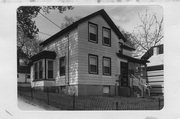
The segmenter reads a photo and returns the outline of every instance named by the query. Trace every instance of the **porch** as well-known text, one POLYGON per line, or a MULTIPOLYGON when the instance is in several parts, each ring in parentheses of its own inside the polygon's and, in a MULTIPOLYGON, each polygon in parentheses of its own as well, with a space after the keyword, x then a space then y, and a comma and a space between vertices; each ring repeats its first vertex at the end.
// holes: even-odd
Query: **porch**
POLYGON ((120 62, 120 73, 119 78, 116 82, 116 85, 118 85, 118 94, 116 95, 123 96, 143 96, 141 97, 145 96, 145 94, 147 87, 147 80, 146 63, 149 61, 145 60, 138 59, 128 56, 124 55, 121 53, 117 53, 117 56, 121 59, 126 60, 126 62, 120 62))

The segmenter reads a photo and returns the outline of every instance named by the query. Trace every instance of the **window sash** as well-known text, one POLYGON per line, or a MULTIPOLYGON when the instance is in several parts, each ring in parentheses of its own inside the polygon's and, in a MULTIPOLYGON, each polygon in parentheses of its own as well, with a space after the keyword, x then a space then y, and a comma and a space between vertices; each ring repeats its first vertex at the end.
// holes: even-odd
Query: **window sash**
POLYGON ((89 40, 93 42, 97 42, 98 36, 98 28, 96 24, 90 23, 89 24, 89 40))
POLYGON ((103 74, 106 75, 111 75, 111 59, 109 58, 103 57, 103 74))
POLYGON ((38 63, 35 63, 34 66, 34 78, 35 80, 38 79, 38 63))
POLYGON ((48 61, 48 78, 53 78, 53 61, 48 61))
POLYGON ((109 46, 111 45, 111 30, 107 28, 103 27, 103 44, 109 46))
POLYGON ((89 73, 98 74, 98 56, 94 55, 89 55, 89 73))
POLYGON ((43 72, 42 61, 39 61, 39 79, 42 79, 43 77, 43 72))
POLYGON ((61 57, 59 60, 59 66, 60 64, 59 70, 60 76, 64 76, 65 74, 66 67, 65 64, 65 57, 61 57))

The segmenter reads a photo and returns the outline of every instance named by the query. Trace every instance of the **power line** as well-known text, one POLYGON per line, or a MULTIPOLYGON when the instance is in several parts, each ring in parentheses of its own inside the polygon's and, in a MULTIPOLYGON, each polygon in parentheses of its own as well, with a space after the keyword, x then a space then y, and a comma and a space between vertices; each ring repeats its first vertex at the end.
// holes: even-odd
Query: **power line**
POLYGON ((56 26, 61 29, 61 27, 59 26, 47 17, 40 12, 39 12, 42 16, 52 23, 56 26))
POLYGON ((49 36, 53 36, 52 35, 39 31, 39 33, 49 36))

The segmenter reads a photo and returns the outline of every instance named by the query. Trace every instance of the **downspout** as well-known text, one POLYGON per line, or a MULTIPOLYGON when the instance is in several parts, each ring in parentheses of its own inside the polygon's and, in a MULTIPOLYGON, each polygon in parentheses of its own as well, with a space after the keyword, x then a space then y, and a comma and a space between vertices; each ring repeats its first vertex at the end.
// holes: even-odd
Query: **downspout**
POLYGON ((46 57, 45 59, 45 81, 46 79, 46 57))
POLYGON ((68 69, 68 73, 67 71, 68 75, 68 82, 67 83, 69 87, 69 76, 70 78, 69 73, 69 31, 67 34, 68 46, 68 50, 67 48, 68 56, 67 54, 68 58, 68 63, 67 61, 68 64, 68 68, 67 66, 68 69))

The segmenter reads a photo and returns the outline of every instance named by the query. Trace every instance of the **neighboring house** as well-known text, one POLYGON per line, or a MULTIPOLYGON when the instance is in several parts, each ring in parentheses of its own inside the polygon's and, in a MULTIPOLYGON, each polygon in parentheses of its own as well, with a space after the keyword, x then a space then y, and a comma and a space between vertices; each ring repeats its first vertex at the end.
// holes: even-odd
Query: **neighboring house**
POLYGON ((17 58, 17 75, 18 81, 17 79, 18 83, 30 83, 30 68, 27 64, 26 62, 27 60, 27 55, 23 53, 21 49, 18 49, 17 58))
POLYGON ((160 95, 164 94, 164 66, 163 55, 164 57, 163 52, 164 52, 163 49, 163 44, 160 45, 152 47, 143 55, 141 59, 143 59, 147 60, 147 58, 150 62, 151 63, 147 63, 147 69, 148 83, 150 84, 151 88, 151 95, 160 95))
POLYGON ((56 87, 56 89, 61 90, 68 94, 85 95, 119 95, 128 96, 132 95, 133 89, 132 82, 129 77, 129 74, 139 75, 144 76, 140 72, 139 67, 145 66, 147 61, 143 60, 136 59, 131 57, 132 53, 135 49, 126 44, 126 40, 119 30, 104 10, 100 10, 85 17, 75 22, 71 25, 62 30, 49 38, 40 44, 43 48, 42 52, 33 56, 31 59, 31 87, 38 88, 43 90, 49 87, 56 87))

